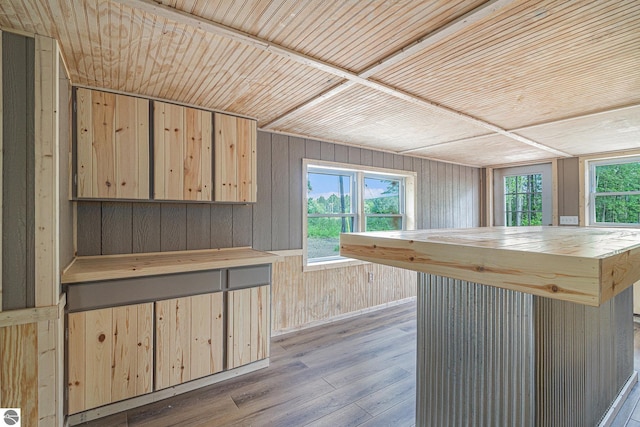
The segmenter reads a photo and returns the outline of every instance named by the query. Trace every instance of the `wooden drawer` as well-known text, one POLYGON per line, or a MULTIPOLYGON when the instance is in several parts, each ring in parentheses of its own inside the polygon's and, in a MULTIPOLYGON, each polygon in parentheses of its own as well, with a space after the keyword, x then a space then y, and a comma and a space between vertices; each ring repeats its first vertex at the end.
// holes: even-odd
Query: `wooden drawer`
POLYGON ((228 269, 227 280, 227 289, 239 289, 257 286, 267 285, 271 285, 271 264, 252 266, 232 268, 228 269))

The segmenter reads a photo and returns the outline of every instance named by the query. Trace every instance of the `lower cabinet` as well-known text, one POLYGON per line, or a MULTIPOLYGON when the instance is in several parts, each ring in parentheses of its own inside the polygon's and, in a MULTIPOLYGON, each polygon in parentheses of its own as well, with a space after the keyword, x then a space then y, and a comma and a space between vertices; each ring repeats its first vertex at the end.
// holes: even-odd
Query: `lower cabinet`
POLYGON ((258 286, 250 288, 228 292, 227 307, 228 311, 227 338, 227 370, 266 358, 269 354, 270 330, 270 286, 258 286))
POLYGON ((178 297, 138 303, 151 300, 167 290, 162 277, 154 278, 155 287, 146 282, 120 284, 115 281, 92 285, 69 290, 67 358, 68 414, 74 414, 119 401, 175 386, 193 380, 252 363, 269 357, 270 333, 270 266, 226 268, 221 275, 189 277, 192 283, 209 282, 211 278, 225 277, 218 282, 219 291, 178 297), (120 300, 111 298, 109 292, 128 287, 132 290, 127 295, 138 300, 122 306, 120 300), (100 304, 115 304, 114 308, 99 308, 100 304))
POLYGON ((155 367, 156 389, 158 390, 215 373, 223 370, 224 343, 223 292, 159 301, 155 303, 156 362, 155 367))
POLYGON ((153 303, 141 304, 71 313, 68 316, 68 412, 72 414, 113 402, 151 392, 153 381, 153 303))

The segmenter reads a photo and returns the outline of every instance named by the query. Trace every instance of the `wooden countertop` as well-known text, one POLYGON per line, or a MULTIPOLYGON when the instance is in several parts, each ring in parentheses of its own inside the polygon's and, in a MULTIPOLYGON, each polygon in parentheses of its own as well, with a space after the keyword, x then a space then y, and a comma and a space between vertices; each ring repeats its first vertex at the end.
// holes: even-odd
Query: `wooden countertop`
POLYGON ((598 306, 619 293, 640 279, 640 229, 622 228, 560 227, 484 227, 478 228, 356 233, 342 234, 340 240, 340 254, 344 256, 518 291, 558 299, 594 306, 598 306))
POLYGON ((86 256, 76 257, 65 269, 62 275, 62 283, 66 284, 137 277, 197 271, 272 263, 279 257, 274 254, 244 247, 242 248, 215 249, 184 251, 145 253, 118 255, 86 256))

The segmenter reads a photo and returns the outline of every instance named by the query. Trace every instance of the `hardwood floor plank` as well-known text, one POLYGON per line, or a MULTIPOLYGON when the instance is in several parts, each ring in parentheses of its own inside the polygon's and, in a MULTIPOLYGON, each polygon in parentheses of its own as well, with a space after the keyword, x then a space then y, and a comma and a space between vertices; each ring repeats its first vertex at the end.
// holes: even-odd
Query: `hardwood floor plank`
POLYGON ((379 415, 360 425, 362 427, 382 427, 386 426, 399 427, 415 427, 415 397, 413 397, 405 400, 379 415))
POLYGON ((389 385, 407 377, 409 373, 399 368, 393 367, 387 367, 366 377, 307 402, 301 405, 291 405, 288 411, 283 411, 259 414, 261 415, 252 419, 256 425, 303 426, 341 409, 345 406, 389 385))
POLYGON ((326 416, 306 425, 306 427, 327 427, 331 426, 350 427, 355 427, 372 418, 368 413, 356 405, 354 404, 350 404, 326 416))
POLYGON ((416 383, 415 376, 410 376, 405 379, 397 382, 385 388, 379 390, 357 401, 356 404, 368 413, 375 417, 381 414, 406 400, 412 398, 415 403, 416 383))

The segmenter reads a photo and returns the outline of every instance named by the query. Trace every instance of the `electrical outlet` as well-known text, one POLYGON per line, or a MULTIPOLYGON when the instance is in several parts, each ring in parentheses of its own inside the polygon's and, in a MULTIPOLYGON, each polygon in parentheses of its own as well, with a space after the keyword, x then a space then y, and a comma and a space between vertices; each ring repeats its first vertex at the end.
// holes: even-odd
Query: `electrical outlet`
POLYGON ((560 225, 579 225, 579 220, 578 216, 560 216, 560 225))
POLYGON ((374 275, 372 272, 369 272, 368 275, 368 283, 373 283, 374 275))

